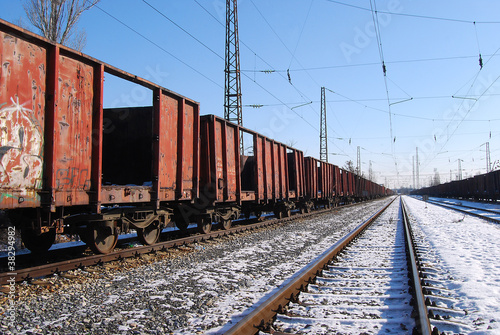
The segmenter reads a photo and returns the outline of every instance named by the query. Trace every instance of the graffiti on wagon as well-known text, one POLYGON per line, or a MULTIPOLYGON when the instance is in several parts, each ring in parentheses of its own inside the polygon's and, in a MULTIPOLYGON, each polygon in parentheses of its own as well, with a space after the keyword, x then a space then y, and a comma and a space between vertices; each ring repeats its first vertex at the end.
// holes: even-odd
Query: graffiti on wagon
POLYGON ((30 109, 19 103, 18 99, 11 98, 11 104, 6 103, 0 104, 0 188, 19 189, 34 189, 41 188, 43 163, 42 161, 43 139, 41 126, 36 118, 33 117, 30 109))

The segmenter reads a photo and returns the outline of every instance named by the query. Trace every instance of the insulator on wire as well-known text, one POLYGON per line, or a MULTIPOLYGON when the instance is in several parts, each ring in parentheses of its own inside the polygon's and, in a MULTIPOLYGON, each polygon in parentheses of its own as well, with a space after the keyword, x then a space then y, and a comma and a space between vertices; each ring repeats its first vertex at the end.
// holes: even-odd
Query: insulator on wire
POLYGON ((290 84, 293 84, 291 82, 291 78, 290 74, 289 69, 287 69, 287 73, 288 79, 290 84))
POLYGON ((382 65, 384 76, 386 76, 386 66, 384 62, 382 62, 382 65))
POLYGON ((483 62, 481 54, 479 54, 479 64, 481 70, 483 67, 483 62))

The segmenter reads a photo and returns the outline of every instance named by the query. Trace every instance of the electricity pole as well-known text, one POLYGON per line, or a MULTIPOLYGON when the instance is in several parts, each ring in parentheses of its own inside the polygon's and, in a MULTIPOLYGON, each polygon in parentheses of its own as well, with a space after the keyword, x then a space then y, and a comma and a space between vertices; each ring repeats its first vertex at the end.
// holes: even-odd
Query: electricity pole
POLYGON ((486 171, 488 174, 491 170, 491 162, 490 151, 489 142, 486 142, 486 171))
MULTIPOLYGON (((237 10, 237 0, 226 0, 226 31, 225 54, 225 97, 224 106, 225 110, 224 115, 225 119, 229 121, 236 122, 239 126, 243 126, 242 119, 241 86, 240 71, 239 46, 237 10)), ((244 154, 243 136, 241 132, 240 134, 240 142, 241 154, 244 154)))
POLYGON ((321 87, 321 102, 320 125, 320 160, 328 163, 327 135, 327 131, 326 108, 325 87, 321 87))
POLYGON ((416 188, 418 189, 420 188, 419 183, 419 167, 418 150, 418 146, 416 149, 416 168, 415 166, 416 170, 416 186, 417 184, 416 188))

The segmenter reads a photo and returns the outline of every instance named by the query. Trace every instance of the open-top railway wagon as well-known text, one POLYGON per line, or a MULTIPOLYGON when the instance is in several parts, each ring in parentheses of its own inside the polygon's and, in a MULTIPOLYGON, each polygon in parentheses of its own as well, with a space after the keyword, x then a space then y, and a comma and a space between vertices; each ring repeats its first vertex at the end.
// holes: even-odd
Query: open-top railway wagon
POLYGON ((420 189, 410 192, 414 195, 425 195, 439 197, 471 199, 481 201, 496 201, 500 200, 500 170, 496 170, 485 174, 481 174, 470 178, 450 182, 420 189))
POLYGON ((12 223, 20 230, 25 246, 35 252, 45 251, 52 245, 57 233, 78 234, 95 253, 107 253, 114 249, 119 234, 134 228, 143 244, 156 243, 162 229, 172 220, 181 231, 191 223, 197 223, 201 231, 208 232, 215 221, 226 230, 240 214, 260 216, 264 212, 273 212, 278 217, 289 216, 294 208, 304 212, 319 206, 333 206, 341 202, 359 201, 389 194, 390 190, 335 166, 303 155, 301 151, 212 115, 200 116, 198 103, 146 80, 0 20, 0 210, 7 212, 12 223), (105 73, 150 90, 152 98, 151 106, 137 107, 103 108, 105 73), (246 155, 240 152, 240 135, 253 141, 252 152, 246 155))

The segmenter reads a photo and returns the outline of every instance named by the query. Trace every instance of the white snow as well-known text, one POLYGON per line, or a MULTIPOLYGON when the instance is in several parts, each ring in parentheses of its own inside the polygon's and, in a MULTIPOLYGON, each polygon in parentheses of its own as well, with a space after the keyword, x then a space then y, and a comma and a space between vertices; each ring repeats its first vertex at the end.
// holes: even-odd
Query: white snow
POLYGON ((456 306, 467 311, 465 321, 475 329, 471 334, 500 334, 500 225, 460 213, 405 196, 404 199, 413 218, 412 223, 418 225, 442 261, 442 267, 449 272, 450 282, 450 288, 454 290, 459 297, 459 301, 456 306))

